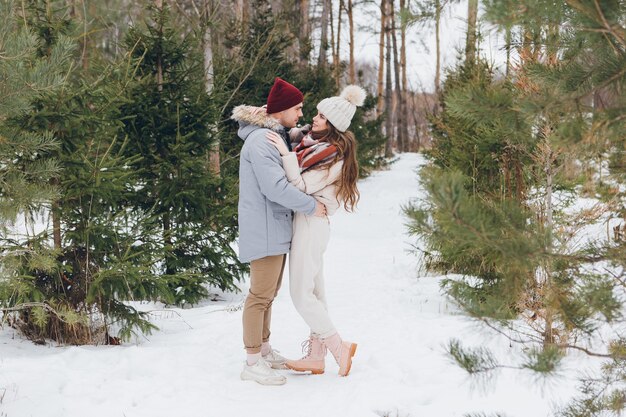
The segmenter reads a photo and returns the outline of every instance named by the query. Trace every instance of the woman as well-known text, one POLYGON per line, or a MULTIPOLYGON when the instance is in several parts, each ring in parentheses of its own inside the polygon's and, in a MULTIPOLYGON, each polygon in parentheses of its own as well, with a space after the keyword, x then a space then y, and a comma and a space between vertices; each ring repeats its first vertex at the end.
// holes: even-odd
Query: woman
MULTIPOLYGON (((346 211, 352 211, 360 198, 356 184, 358 177, 358 165, 356 157, 356 141, 353 133, 347 130, 357 107, 363 104, 366 95, 362 88, 353 85, 345 88, 339 97, 326 98, 317 105, 318 113, 313 119, 311 130, 290 153, 282 137, 274 132, 266 134, 281 154, 287 178, 292 184, 326 205, 327 212, 330 216, 343 204, 346 211)), ((315 217, 296 212, 293 225, 293 235, 289 259, 291 297, 297 310, 312 330, 309 339, 303 343, 306 354, 302 359, 285 362, 291 370, 320 374, 324 372, 326 351, 330 350, 338 364, 340 377, 348 375, 357 345, 341 339, 328 314, 324 290, 323 257, 329 238, 329 217, 315 217)), ((294 128, 289 135, 294 138, 294 128)))

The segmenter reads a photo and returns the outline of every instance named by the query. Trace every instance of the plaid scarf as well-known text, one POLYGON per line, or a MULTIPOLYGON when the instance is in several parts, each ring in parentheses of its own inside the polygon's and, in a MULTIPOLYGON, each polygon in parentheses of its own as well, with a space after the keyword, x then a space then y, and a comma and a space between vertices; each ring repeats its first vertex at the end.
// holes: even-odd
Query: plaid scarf
POLYGON ((302 140, 294 149, 296 153, 301 172, 303 172, 315 166, 324 165, 331 162, 337 154, 337 147, 326 141, 320 140, 325 136, 325 132, 315 133, 311 132, 305 136, 302 140))

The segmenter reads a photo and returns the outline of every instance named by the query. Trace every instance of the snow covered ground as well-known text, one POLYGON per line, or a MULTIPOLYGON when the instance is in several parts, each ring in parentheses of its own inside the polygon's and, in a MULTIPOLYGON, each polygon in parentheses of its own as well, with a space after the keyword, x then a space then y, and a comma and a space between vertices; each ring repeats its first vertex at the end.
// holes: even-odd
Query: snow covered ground
MULTIPOLYGON (((510 417, 546 417, 575 393, 575 376, 587 367, 597 368, 598 363, 577 355, 567 357, 562 377, 539 381, 528 373, 503 369, 491 385, 476 385, 445 355, 444 346, 450 338, 459 338, 465 346, 489 346, 500 357, 514 362, 519 348, 464 316, 439 291, 440 277, 419 276, 418 258, 410 251, 415 238, 407 236, 401 206, 421 195, 415 169, 424 162, 420 155, 404 154, 388 171, 378 172, 359 184, 362 197, 357 213, 339 213, 331 219, 331 238, 325 264, 329 308, 342 337, 359 343, 350 376, 341 379, 329 354, 325 375, 301 375, 285 370, 288 380, 285 386, 267 387, 238 379, 244 356, 241 339, 241 310, 232 309, 242 302, 244 293, 225 295, 223 301, 207 302, 198 307, 154 313, 154 322, 162 330, 122 346, 72 347, 36 346, 8 328, 0 329, 0 417, 97 417, 221 416, 432 417, 459 417, 476 412, 497 413, 510 417)), ((301 357, 300 344, 309 331, 292 306, 286 282, 274 304, 272 344, 288 357, 301 357)))

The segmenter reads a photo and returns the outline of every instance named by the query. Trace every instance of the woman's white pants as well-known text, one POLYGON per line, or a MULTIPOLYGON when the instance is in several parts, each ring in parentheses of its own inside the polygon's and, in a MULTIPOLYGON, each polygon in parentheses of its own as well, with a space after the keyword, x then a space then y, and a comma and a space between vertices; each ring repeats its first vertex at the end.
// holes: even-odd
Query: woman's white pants
POLYGON ((292 300, 296 309, 311 329, 311 333, 323 338, 333 335, 336 331, 328 313, 324 287, 323 264, 323 256, 329 240, 330 225, 327 217, 308 216, 301 213, 296 213, 293 226, 293 235, 289 259, 290 281, 290 292, 292 300))

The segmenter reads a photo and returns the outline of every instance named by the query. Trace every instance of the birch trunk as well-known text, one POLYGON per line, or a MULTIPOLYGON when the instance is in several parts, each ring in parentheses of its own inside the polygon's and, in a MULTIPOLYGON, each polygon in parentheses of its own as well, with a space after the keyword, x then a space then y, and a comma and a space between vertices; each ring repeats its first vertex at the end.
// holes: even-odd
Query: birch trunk
POLYGON ((384 100, 383 83, 385 55, 384 53, 385 43, 385 31, 386 9, 386 0, 381 0, 380 11, 381 9, 381 25, 380 29, 379 50, 379 60, 377 90, 377 109, 376 113, 378 118, 383 112, 384 100))
POLYGON ((391 23, 390 0, 386 0, 385 3, 385 36, 386 46, 385 69, 386 73, 385 82, 385 123, 387 139, 385 150, 385 156, 389 157, 393 156, 393 144, 394 138, 392 108, 392 79, 391 75, 392 71, 391 60, 391 56, 392 52, 391 47, 391 23))
POLYGON ((355 60, 354 55, 354 26, 353 17, 352 0, 347 0, 347 11, 349 26, 349 80, 350 84, 355 84, 356 82, 355 60))
MULTIPOLYGON (((442 7, 441 4, 441 0, 435 0, 435 25, 436 47, 436 62, 435 85, 435 93, 437 98, 437 102, 439 101, 441 78, 441 55, 440 28, 442 7)), ((438 108, 438 106, 435 107, 438 108)))
MULTIPOLYGON (((53 228, 53 242, 55 250, 61 250, 62 248, 61 222, 60 217, 60 207, 58 201, 53 201, 51 209, 53 228)), ((52 182, 54 186, 58 186, 59 180, 55 178, 52 182)))
MULTIPOLYGON (((401 47, 400 54, 401 80, 402 84, 400 98, 401 96, 401 104, 400 109, 402 113, 403 121, 399 126, 403 140, 404 151, 408 151, 410 139, 409 140, 408 122, 409 118, 408 111, 408 105, 407 101, 408 87, 406 67, 406 25, 402 24, 401 27, 401 47)), ((400 8, 403 12, 406 8, 406 0, 400 0, 400 8)))
POLYGON ((250 16, 249 15, 249 7, 248 0, 236 0, 234 7, 236 20, 241 23, 244 28, 248 26, 250 16))
POLYGON ((472 63, 475 62, 476 52, 477 30, 478 1, 478 0, 468 0, 468 25, 466 41, 466 62, 472 63))
POLYGON ((412 99, 412 107, 413 111, 412 111, 415 130, 416 151, 419 152, 421 147, 421 132, 420 127, 419 112, 416 97, 416 95, 412 93, 411 97, 412 99))
POLYGON ((506 29, 505 39, 506 57, 506 70, 505 75, 507 79, 510 77, 511 59, 511 52, 512 34, 512 30, 511 26, 507 26, 506 29))
POLYGON ((336 52, 334 64, 336 87, 338 91, 340 87, 341 77, 341 60, 340 55, 341 37, 342 17, 342 13, 344 6, 344 1, 340 0, 339 4, 338 17, 337 27, 336 46, 336 52))
POLYGON ((310 34, 309 11, 309 0, 296 0, 296 3, 299 9, 299 49, 300 61, 305 68, 309 65, 310 45, 310 34))
MULTIPOLYGON (((554 160, 552 149, 549 144, 546 144, 544 172, 546 176, 546 193, 544 202, 546 213, 544 226, 549 232, 549 243, 551 246, 552 236, 552 232, 554 227, 553 220, 553 206, 552 202, 553 186, 553 174, 552 165, 554 160)), ((543 344, 544 348, 554 343, 553 325, 554 317, 552 310, 549 305, 545 305, 545 324, 543 344)), ((545 291, 543 297, 546 302, 549 302, 551 289, 551 274, 552 272, 550 264, 543 265, 544 282, 543 283, 545 291)))
POLYGON ((330 0, 329 15, 330 37, 330 45, 331 53, 333 64, 336 62, 336 58, 335 37, 334 16, 333 9, 333 4, 332 0, 330 0))
MULTIPOLYGON (((215 7, 214 0, 205 0, 201 18, 201 25, 204 29, 202 41, 203 45, 203 55, 205 79, 205 90, 208 96, 212 94, 214 86, 214 67, 213 62, 214 50, 214 46, 217 42, 215 30, 210 21, 215 11, 215 7)), ((220 142, 216 139, 211 145, 209 151, 209 169, 212 174, 219 177, 221 174, 220 142)), ((239 0, 236 5, 237 18, 241 19, 242 25, 246 14, 246 4, 244 0, 239 0)), ((210 126, 210 134, 216 133, 216 126, 210 126)))
MULTIPOLYGON (((171 254, 172 243, 172 237, 170 215, 169 210, 166 210, 163 214, 162 220, 163 234, 163 242, 165 247, 171 249, 166 252, 171 254)), ((163 87, 163 58, 160 51, 157 56, 157 90, 162 93, 163 87)), ((175 273, 175 269, 173 265, 173 261, 170 254, 165 256, 165 264, 166 274, 171 275, 175 273)), ((162 0, 155 0, 156 9, 162 10, 163 6, 162 0)), ((158 29, 159 33, 163 33, 163 27, 159 25, 158 29)), ((161 179, 167 181, 167 177, 161 179)))
POLYGON ((393 63, 395 83, 395 100, 396 108, 394 112, 396 125, 397 147, 399 152, 403 152, 405 147, 405 140, 402 134, 402 129, 400 128, 404 123, 402 100, 401 101, 402 91, 400 73, 400 67, 396 33, 395 14, 395 7, 394 0, 389 0, 390 17, 391 25, 391 33, 393 52, 393 63))
POLYGON ((87 11, 85 5, 84 0, 80 0, 80 4, 77 4, 77 0, 70 0, 66 3, 69 8, 69 15, 71 19, 80 22, 82 27, 81 29, 80 40, 78 40, 81 57, 81 67, 84 69, 88 69, 89 65, 89 61, 87 56, 88 46, 88 40, 87 11))
POLYGON ((327 68, 328 61, 327 60, 328 38, 328 23, 329 15, 331 4, 331 0, 323 0, 323 6, 321 20, 321 32, 320 47, 318 61, 318 67, 323 70, 327 68))
MULTIPOLYGON (((163 70, 162 57, 160 53, 157 57, 157 89, 160 93, 161 92, 163 88, 163 70)), ((155 4, 157 8, 157 9, 162 10, 163 6, 162 0, 155 0, 155 4)), ((162 27, 159 27, 158 31, 162 31, 162 27)))

